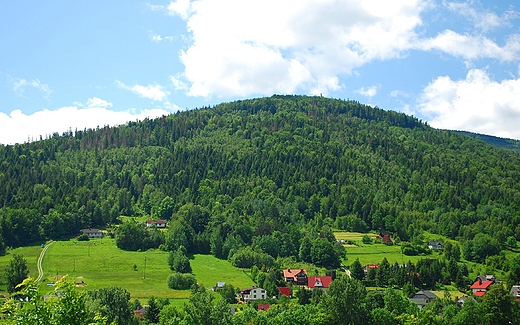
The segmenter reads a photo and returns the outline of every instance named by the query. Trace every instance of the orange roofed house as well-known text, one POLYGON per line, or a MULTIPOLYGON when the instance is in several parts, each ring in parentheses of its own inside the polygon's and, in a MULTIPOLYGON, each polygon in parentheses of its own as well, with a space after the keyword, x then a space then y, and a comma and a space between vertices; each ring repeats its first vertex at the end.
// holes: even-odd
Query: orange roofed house
POLYGON ((287 282, 291 282, 297 285, 307 285, 307 280, 308 278, 307 273, 305 269, 284 269, 283 272, 285 281, 287 282))
POLYGON ((480 297, 481 297, 489 290, 491 285, 492 285, 496 282, 492 280, 483 280, 479 278, 471 285, 470 289, 472 289, 474 295, 480 297))

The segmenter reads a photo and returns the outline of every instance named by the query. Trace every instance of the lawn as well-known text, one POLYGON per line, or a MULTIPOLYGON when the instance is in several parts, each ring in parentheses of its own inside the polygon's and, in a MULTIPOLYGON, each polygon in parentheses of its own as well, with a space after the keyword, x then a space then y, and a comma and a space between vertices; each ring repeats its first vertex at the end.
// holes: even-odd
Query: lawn
MULTIPOLYGON (((79 290, 89 290, 112 286, 119 286, 128 290, 131 294, 132 299, 136 298, 145 301, 153 295, 157 298, 184 299, 188 298, 190 294, 189 290, 178 291, 169 289, 167 285, 167 279, 171 272, 167 264, 168 253, 160 250, 149 250, 145 252, 130 252, 121 250, 117 248, 113 239, 109 238, 104 238, 82 242, 74 240, 56 242, 49 248, 44 259, 43 268, 45 273, 42 286, 52 282, 63 275, 67 275, 78 283, 84 282, 85 286, 79 288, 79 290)), ((239 287, 243 287, 254 284, 243 271, 232 266, 229 262, 217 259, 209 255, 195 255, 190 261, 193 271, 197 278, 198 282, 207 287, 215 285, 217 281, 223 281, 239 287)))

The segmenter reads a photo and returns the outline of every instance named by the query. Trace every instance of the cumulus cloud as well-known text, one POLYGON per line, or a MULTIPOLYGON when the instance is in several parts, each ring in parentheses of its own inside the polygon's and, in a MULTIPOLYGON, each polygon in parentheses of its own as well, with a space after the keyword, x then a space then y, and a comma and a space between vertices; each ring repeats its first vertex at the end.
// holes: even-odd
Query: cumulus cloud
POLYGON ((170 93, 166 90, 160 85, 155 84, 155 85, 142 86, 137 84, 133 86, 129 86, 117 80, 115 82, 118 87, 122 89, 128 90, 139 96, 139 97, 151 99, 155 101, 161 101, 165 100, 170 93))
POLYGON ((13 91, 22 97, 27 87, 32 87, 44 93, 46 98, 47 97, 48 97, 52 91, 48 85, 43 83, 38 79, 36 79, 29 81, 23 78, 16 78, 12 80, 13 86, 13 91))
POLYGON ((368 88, 363 87, 355 91, 357 93, 363 96, 368 97, 372 97, 376 95, 378 87, 376 86, 372 86, 370 87, 366 87, 368 88))
POLYGON ((503 137, 520 139, 520 99, 520 79, 507 79, 499 82, 491 79, 486 71, 478 69, 469 70, 465 80, 453 80, 448 76, 439 77, 431 83, 424 89, 419 106, 421 113, 428 117, 429 123, 434 127, 445 129, 464 130, 503 137))
POLYGON ((178 110, 178 106, 169 102, 165 103, 164 108, 147 109, 139 111, 132 110, 122 111, 115 111, 107 109, 113 106, 111 102, 95 97, 88 99, 86 103, 75 103, 71 106, 64 107, 54 110, 45 109, 29 115, 25 114, 19 109, 12 111, 9 115, 4 113, 0 112, 0 143, 7 144, 21 143, 34 140, 39 140, 40 136, 45 137, 56 132, 60 134, 70 129, 75 130, 75 129, 82 130, 86 128, 95 128, 98 126, 110 125, 114 126, 123 124, 129 121, 141 120, 147 118, 153 118, 169 114, 173 111, 178 110), (103 125, 99 125, 102 120, 103 125))
POLYGON ((443 1, 443 5, 450 10, 470 20, 476 28, 484 32, 486 32, 504 26, 509 26, 511 21, 512 20, 520 17, 519 13, 511 9, 508 10, 500 16, 494 12, 480 8, 480 3, 477 1, 472 0, 464 2, 453 2, 443 1))
POLYGON ((520 35, 516 34, 509 37, 505 45, 502 47, 488 38, 482 35, 476 35, 460 34, 451 30, 446 30, 433 38, 423 40, 418 44, 418 48, 426 51, 433 50, 439 50, 456 57, 460 57, 467 60, 472 60, 484 58, 490 58, 497 59, 501 61, 508 62, 520 59, 520 35))
POLYGON ((381 0, 361 1, 350 0, 306 1, 290 0, 281 2, 273 0, 255 1, 227 0, 201 0, 195 1, 179 0, 161 8, 171 15, 177 15, 186 20, 187 28, 192 37, 190 45, 181 54, 181 60, 185 67, 184 82, 189 85, 188 95, 209 97, 215 95, 224 97, 233 96, 266 95, 274 93, 293 93, 297 91, 326 94, 343 86, 339 80, 339 75, 350 73, 356 68, 372 60, 401 57, 404 50, 408 50, 416 37, 415 28, 422 23, 420 14, 427 5, 426 0, 398 0, 389 2, 381 0))

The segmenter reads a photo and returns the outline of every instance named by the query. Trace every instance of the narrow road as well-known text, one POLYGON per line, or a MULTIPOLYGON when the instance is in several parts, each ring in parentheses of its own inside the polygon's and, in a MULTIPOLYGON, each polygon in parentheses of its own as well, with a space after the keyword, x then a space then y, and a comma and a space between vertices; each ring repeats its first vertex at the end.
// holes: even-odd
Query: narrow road
POLYGON ((38 276, 36 280, 37 282, 41 281, 41 280, 43 277, 44 271, 43 273, 42 263, 46 250, 48 249, 50 245, 54 243, 53 241, 52 241, 47 244, 44 247, 41 252, 37 262, 38 274, 38 276))

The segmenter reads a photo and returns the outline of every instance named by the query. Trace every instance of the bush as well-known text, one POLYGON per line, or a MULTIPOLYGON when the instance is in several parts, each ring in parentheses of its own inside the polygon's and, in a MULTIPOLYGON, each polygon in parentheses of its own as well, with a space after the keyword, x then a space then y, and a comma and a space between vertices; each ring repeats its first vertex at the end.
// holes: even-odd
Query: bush
POLYGON ((195 283, 196 285, 196 279, 194 275, 190 274, 174 273, 169 276, 167 281, 168 283, 168 287, 175 290, 185 290, 190 289, 195 283))
POLYGON ((82 234, 78 236, 77 239, 79 241, 89 241, 89 238, 87 234, 82 234))
POLYGON ((372 240, 369 236, 365 234, 364 236, 363 234, 362 241, 365 244, 372 244, 373 241, 372 240))

